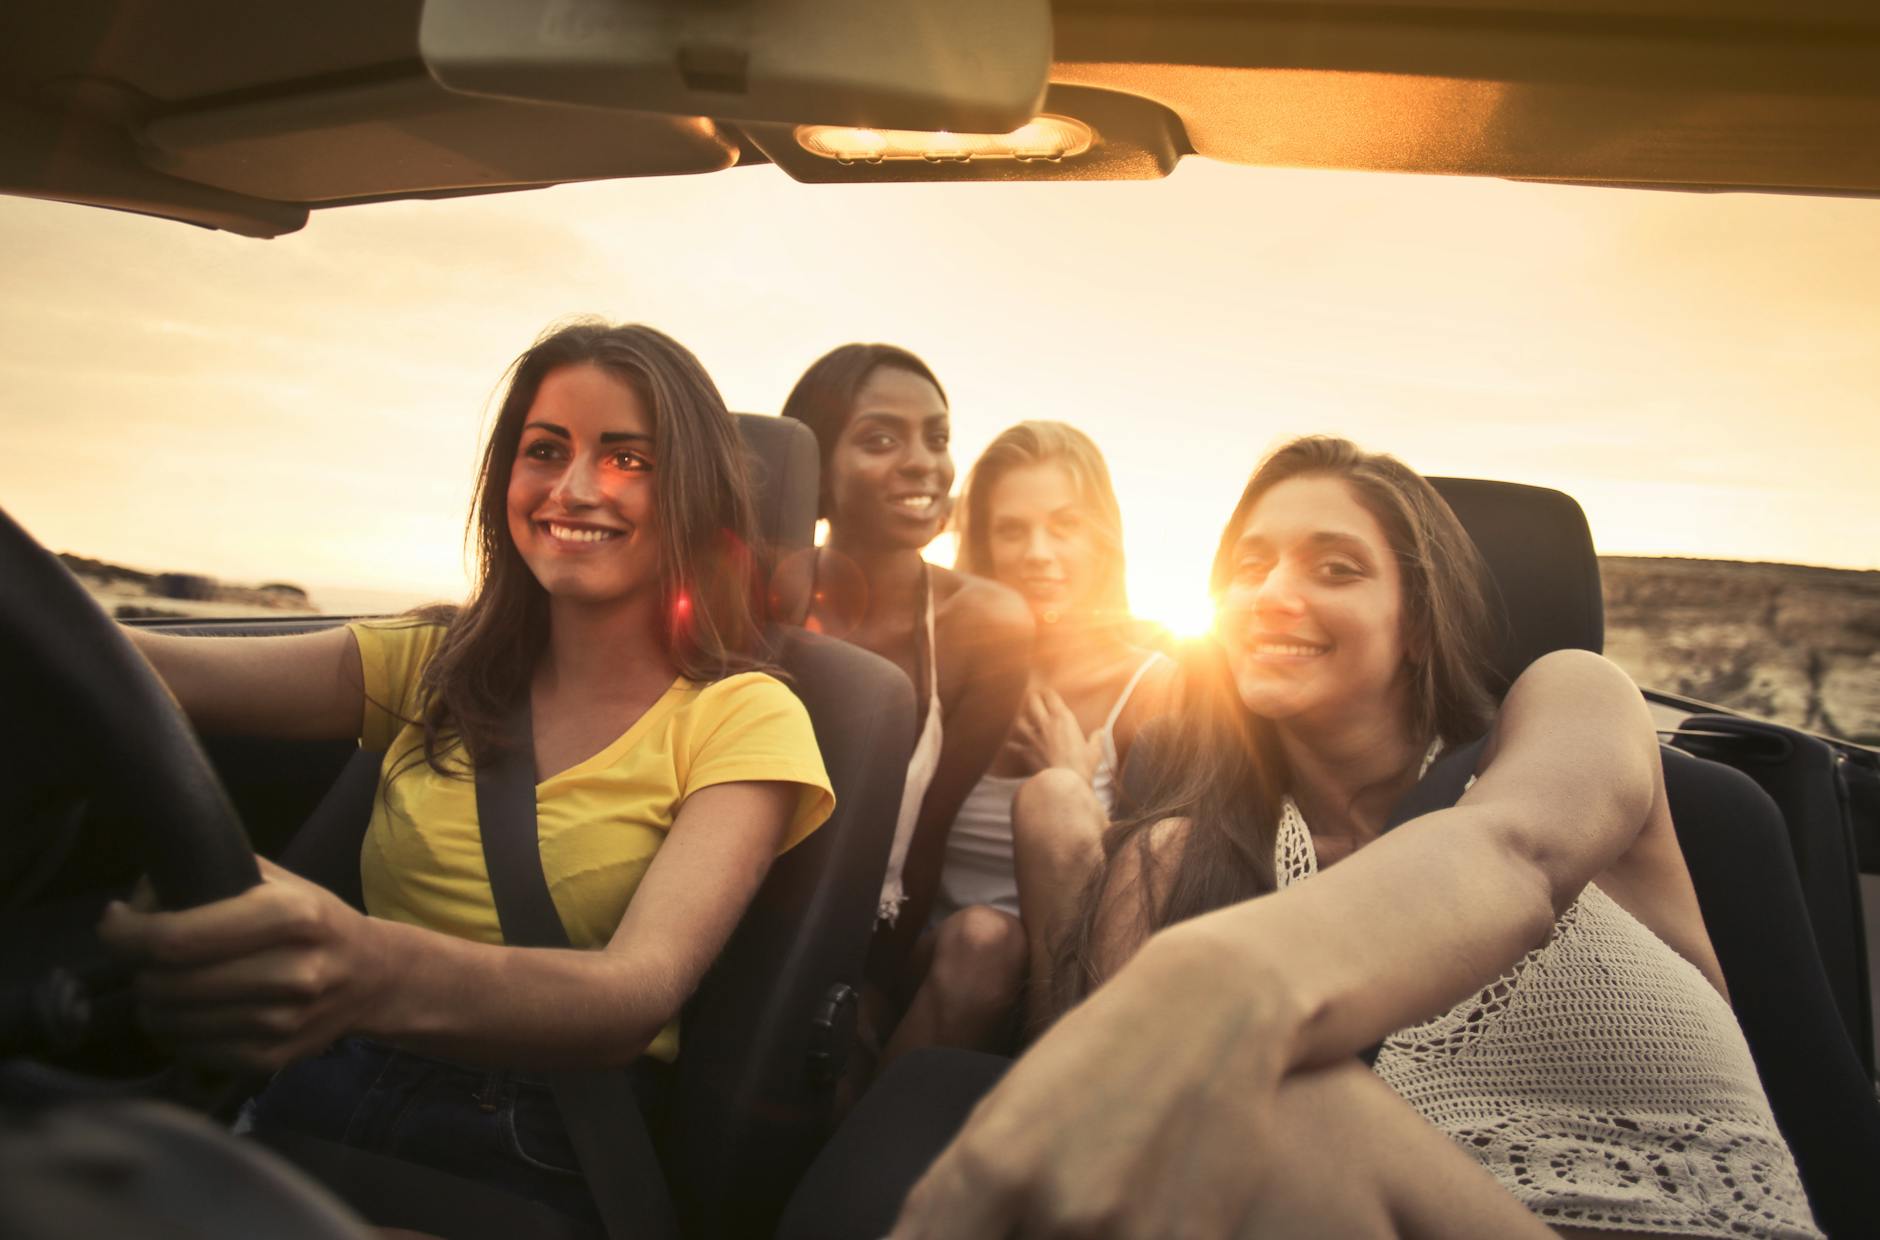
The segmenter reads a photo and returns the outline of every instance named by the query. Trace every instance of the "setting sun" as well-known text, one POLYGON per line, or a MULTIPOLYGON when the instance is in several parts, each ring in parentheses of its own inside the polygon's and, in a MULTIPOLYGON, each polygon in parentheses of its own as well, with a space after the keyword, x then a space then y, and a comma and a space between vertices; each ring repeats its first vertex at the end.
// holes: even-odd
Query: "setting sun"
MULTIPOLYGON (((1206 568, 1221 523, 1263 453, 1302 432, 1340 433, 1428 472, 1553 485, 1581 500, 1600 550, 1871 567, 1880 536, 1868 497, 1876 440, 1873 288, 1880 271, 1863 202, 1747 195, 1713 199, 1469 180, 1231 167, 1190 159, 1161 184, 807 187, 761 166, 710 178, 588 184, 495 198, 390 203, 323 215, 291 243, 263 243, 127 215, 21 200, 0 203, 0 231, 16 259, 0 307, 15 342, 0 387, 14 410, 60 409, 60 419, 16 418, 0 481, 10 512, 58 548, 153 568, 305 584, 328 607, 362 587, 413 600, 462 595, 463 532, 481 420, 504 363, 547 323, 580 312, 655 323, 695 349, 735 410, 774 413, 809 360, 843 340, 889 340, 916 350, 942 379, 951 410, 956 487, 992 436, 1024 418, 1062 419, 1088 432, 1106 456, 1123 512, 1131 600, 1140 613, 1184 635, 1207 630, 1206 568), (777 237, 828 238, 893 261, 831 266, 818 245, 777 246, 777 237), (194 481, 182 492, 140 504, 121 479, 161 474, 194 481), (115 369, 97 366, 95 340, 110 339, 115 369), (1787 410, 1779 441, 1767 418, 1787 410), (1732 263, 1711 262, 1726 237, 1732 263)), ((952 538, 942 537, 927 558, 951 565, 952 538)))

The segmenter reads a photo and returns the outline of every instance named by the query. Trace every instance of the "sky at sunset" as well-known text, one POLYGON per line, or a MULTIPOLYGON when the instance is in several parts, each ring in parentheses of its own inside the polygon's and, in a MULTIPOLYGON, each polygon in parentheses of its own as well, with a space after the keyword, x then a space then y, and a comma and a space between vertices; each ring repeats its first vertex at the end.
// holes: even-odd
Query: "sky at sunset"
POLYGON ((304 232, 265 242, 94 209, 0 198, 0 504, 50 547, 139 566, 307 584, 337 607, 350 587, 391 592, 388 601, 462 593, 462 530, 480 433, 502 368, 547 323, 576 312, 647 321, 696 350, 737 410, 774 412, 805 364, 837 342, 875 338, 906 345, 929 360, 952 396, 959 474, 996 431, 1021 418, 1061 418, 1087 429, 1108 455, 1124 510, 1132 596, 1141 612, 1189 632, 1205 621, 1205 566, 1220 524, 1261 452, 1291 434, 1331 430, 1396 453, 1421 470, 1555 485, 1581 500, 1601 550, 1880 567, 1880 202, 1753 195, 1676 195, 1469 180, 1239 168, 1192 160, 1153 184, 800 187, 772 168, 318 213, 304 232))

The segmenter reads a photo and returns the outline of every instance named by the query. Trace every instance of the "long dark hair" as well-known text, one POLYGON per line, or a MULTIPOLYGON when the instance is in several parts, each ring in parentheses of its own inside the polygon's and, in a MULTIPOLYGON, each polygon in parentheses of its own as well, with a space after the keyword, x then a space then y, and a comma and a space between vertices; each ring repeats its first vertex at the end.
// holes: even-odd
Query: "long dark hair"
MULTIPOLYGON (((1096 930, 1107 900, 1139 899, 1148 932, 1275 889, 1273 854, 1280 798, 1291 782, 1272 726, 1245 709, 1218 643, 1204 642, 1184 658, 1183 708, 1154 746, 1153 777, 1137 813, 1116 823, 1105 837, 1105 863, 1094 878, 1080 917, 1061 951, 1055 993, 1068 1002, 1097 983, 1096 930), (1158 863, 1152 836, 1156 822, 1184 818, 1189 824, 1175 861, 1158 863), (1112 890, 1109 880, 1125 850, 1133 850, 1141 880, 1129 891, 1112 890)), ((1473 739, 1486 728, 1493 709, 1487 654, 1491 629, 1485 591, 1487 568, 1471 538, 1429 481, 1393 457, 1364 451, 1345 439, 1316 436, 1290 441, 1265 458, 1250 480, 1221 536, 1211 572, 1211 590, 1218 600, 1232 578, 1234 549, 1253 508, 1270 489, 1289 479, 1318 474, 1342 479, 1382 527, 1399 569, 1409 685, 1409 734, 1423 744, 1438 739, 1449 745, 1473 739)))
POLYGON ((1104 458, 1094 442, 1081 430, 1060 421, 1034 420, 1017 423, 994 438, 968 472, 957 517, 958 542, 957 569, 983 577, 993 577, 990 541, 990 497, 999 480, 1014 469, 1048 463, 1059 464, 1069 477, 1102 552, 1094 604, 1119 622, 1128 616, 1120 509, 1104 458))
POLYGON ((502 746, 504 718, 526 686, 548 634, 548 598, 510 537, 506 497, 525 418, 546 375, 565 366, 593 364, 633 387, 653 418, 661 603, 664 651, 682 677, 703 683, 764 665, 760 656, 762 623, 755 581, 755 524, 742 440, 713 381, 692 353, 663 333, 646 326, 579 319, 550 329, 510 365, 505 395, 485 448, 467 534, 477 553, 475 585, 462 607, 434 608, 420 616, 448 626, 419 683, 425 762, 447 774, 445 760, 461 743, 473 758, 502 746))
POLYGON ((819 445, 825 488, 819 503, 819 517, 828 517, 826 481, 834 448, 853 412, 857 395, 875 370, 884 367, 901 370, 932 383, 944 406, 947 402, 946 393, 929 367, 915 354, 897 346, 880 343, 849 343, 831 350, 811 365, 798 380, 784 403, 780 416, 802 420, 814 434, 819 445))

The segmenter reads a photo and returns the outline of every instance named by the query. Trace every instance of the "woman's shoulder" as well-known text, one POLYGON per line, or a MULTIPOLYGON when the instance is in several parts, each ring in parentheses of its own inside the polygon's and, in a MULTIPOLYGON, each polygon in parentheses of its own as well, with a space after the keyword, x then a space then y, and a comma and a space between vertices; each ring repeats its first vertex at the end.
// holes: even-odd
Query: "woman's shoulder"
POLYGON ((370 617, 351 621, 345 626, 356 633, 362 631, 391 640, 434 640, 448 630, 452 617, 419 612, 392 616, 370 617))
POLYGON ((782 728, 786 734, 812 736, 808 710, 792 688, 776 676, 764 671, 743 671, 697 686, 689 701, 678 713, 691 717, 708 732, 754 728, 764 730, 782 728))
POLYGON ((1125 748, 1145 723, 1166 713, 1172 708, 1180 683, 1180 669, 1176 660, 1162 651, 1131 646, 1122 685, 1129 686, 1129 695, 1117 717, 1114 739, 1120 748, 1125 748))
POLYGON ((796 695, 783 681, 768 671, 749 670, 734 673, 712 681, 695 684, 693 704, 723 709, 746 705, 775 705, 798 702, 796 695))
POLYGON ((1495 731, 1500 732, 1509 720, 1544 715, 1559 718, 1569 716, 1581 720, 1596 719, 1615 726, 1638 722, 1646 732, 1652 731, 1649 710, 1637 685, 1625 671, 1602 654, 1581 649, 1561 649, 1544 654, 1528 665, 1512 682, 1496 715, 1495 731))
POLYGON ((350 621, 345 627, 362 643, 373 642, 384 646, 428 649, 440 644, 456 619, 461 608, 454 605, 435 604, 397 615, 373 617, 350 621))
POLYGON ((1032 613, 1022 597, 1008 587, 988 579, 937 566, 929 567, 937 623, 953 627, 967 627, 988 637, 1030 638, 1032 630, 1032 613))
POLYGON ((442 646, 449 631, 452 616, 428 611, 354 621, 346 626, 358 646, 368 683, 368 692, 385 693, 383 685, 374 688, 375 681, 415 677, 442 646))
POLYGON ((1537 811, 1540 821, 1555 823, 1555 806, 1587 802, 1589 810, 1600 809, 1630 837, 1636 835, 1654 801, 1659 760, 1656 725, 1644 696, 1626 673, 1600 654, 1578 649, 1553 651, 1535 660, 1513 681, 1493 721, 1477 769, 1483 784, 1516 794, 1537 811))

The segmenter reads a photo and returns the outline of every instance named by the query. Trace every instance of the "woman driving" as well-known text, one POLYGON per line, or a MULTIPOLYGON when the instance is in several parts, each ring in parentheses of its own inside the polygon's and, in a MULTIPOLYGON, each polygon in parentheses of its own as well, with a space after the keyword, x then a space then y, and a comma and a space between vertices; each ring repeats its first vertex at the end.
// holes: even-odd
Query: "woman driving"
MULTIPOLYGON (((100 932, 109 946, 143 965, 138 988, 146 1026, 197 1059, 249 1069, 283 1069, 253 1107, 255 1125, 288 1127, 477 1178, 587 1220, 596 1217, 547 1088, 528 1070, 673 1061, 679 1009, 737 923, 773 858, 821 824, 834 802, 806 713, 791 691, 763 671, 753 581, 753 527, 740 439, 712 381, 686 349, 648 327, 578 322, 547 333, 516 361, 484 455, 472 520, 478 557, 476 584, 466 604, 286 638, 204 639, 132 634, 199 728, 297 738, 354 738, 387 752, 360 861, 367 915, 271 864, 260 885, 234 898, 180 913, 109 907, 100 932), (517 744, 532 756, 541 867, 573 951, 504 947, 479 828, 474 768, 517 744)), ((634 1083, 651 1092, 660 1071, 647 1067, 634 1083)))

